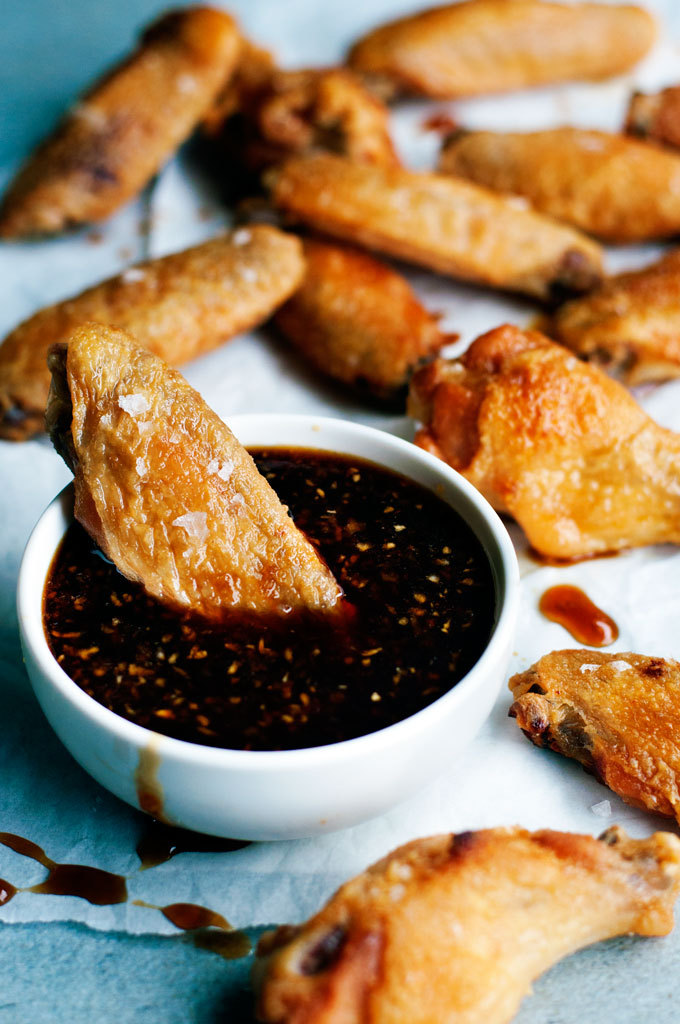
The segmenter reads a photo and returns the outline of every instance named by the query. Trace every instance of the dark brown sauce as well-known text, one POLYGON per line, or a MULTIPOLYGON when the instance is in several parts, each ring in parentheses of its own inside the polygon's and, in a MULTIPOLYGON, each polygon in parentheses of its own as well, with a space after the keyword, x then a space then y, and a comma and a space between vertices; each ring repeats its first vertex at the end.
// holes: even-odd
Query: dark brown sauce
MULTIPOLYGON (((48 870, 48 876, 43 882, 25 889, 18 890, 12 886, 12 896, 18 891, 26 891, 39 894, 72 896, 82 898, 95 905, 112 905, 127 901, 127 889, 125 877, 90 866, 58 863, 47 856, 42 848, 29 840, 12 833, 2 832, 0 836, 0 844, 4 845, 17 853, 35 860, 48 870)), ((0 904, 9 900, 0 900, 0 904)))
POLYGON ((228 839, 205 835, 166 825, 162 822, 151 820, 137 843, 136 851, 141 863, 140 870, 145 870, 159 865, 184 852, 213 852, 218 853, 238 850, 250 845, 249 841, 228 839))
POLYGON ((558 585, 547 590, 540 599, 539 610, 550 620, 558 623, 568 630, 577 641, 595 647, 605 647, 615 642, 619 635, 618 626, 610 616, 595 605, 581 589, 567 585, 558 585))
POLYGON ((10 901, 17 892, 17 888, 5 880, 0 878, 0 907, 10 901))
MULTIPOLYGON (((477 661, 488 641, 495 620, 495 588, 490 565, 481 544, 462 518, 435 494, 395 474, 358 459, 304 450, 274 450, 254 454, 258 465, 339 580, 356 614, 341 619, 299 614, 274 619, 234 614, 218 625, 165 608, 119 574, 78 525, 71 526, 54 561, 45 592, 45 626, 50 647, 67 674, 93 698, 125 718, 172 737, 213 746, 252 750, 294 749, 337 742, 378 730, 416 713, 451 689, 477 661)), ((151 761, 137 772, 141 805, 156 817, 162 816, 162 796, 149 783, 155 772, 151 761)))
POLYGON ((133 900, 134 905, 159 911, 176 927, 189 933, 193 944, 200 948, 217 954, 226 959, 237 959, 247 955, 251 949, 251 941, 244 932, 234 929, 223 916, 203 906, 187 903, 178 903, 161 906, 138 900, 133 900))
POLYGON ((424 119, 421 124, 423 130, 436 132, 444 136, 449 135, 458 129, 459 125, 451 115, 445 111, 436 111, 424 119))
POLYGON ((154 818, 164 821, 164 796, 162 787, 157 777, 158 769, 160 765, 160 758, 154 744, 154 740, 152 736, 151 744, 140 751, 139 759, 134 778, 139 808, 154 818))

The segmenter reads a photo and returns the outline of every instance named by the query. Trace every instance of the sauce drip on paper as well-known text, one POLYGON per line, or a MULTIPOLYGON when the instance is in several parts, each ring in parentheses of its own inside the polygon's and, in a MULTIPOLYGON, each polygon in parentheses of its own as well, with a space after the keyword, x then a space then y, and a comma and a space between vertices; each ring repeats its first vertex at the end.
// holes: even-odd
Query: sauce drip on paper
POLYGON ((539 609, 545 617, 564 626, 578 642, 595 647, 605 647, 615 642, 619 635, 618 626, 608 614, 594 604, 581 589, 568 585, 559 585, 548 589, 540 598, 539 609))

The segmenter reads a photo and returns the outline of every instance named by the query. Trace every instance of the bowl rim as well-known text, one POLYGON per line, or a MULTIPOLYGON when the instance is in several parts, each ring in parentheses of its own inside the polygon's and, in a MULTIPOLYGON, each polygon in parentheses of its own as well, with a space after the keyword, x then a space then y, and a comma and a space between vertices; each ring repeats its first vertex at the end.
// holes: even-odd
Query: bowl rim
MULTIPOLYGON (((33 566, 48 520, 56 515, 72 521, 73 481, 69 482, 46 507, 32 530, 21 559, 17 588, 17 611, 22 642, 28 648, 36 665, 52 687, 91 723, 140 750, 151 748, 176 762, 224 769, 229 768, 257 773, 282 768, 299 768, 321 762, 332 764, 373 748, 376 753, 408 737, 409 732, 426 729, 430 720, 441 715, 442 704, 456 701, 485 683, 485 667, 508 644, 515 627, 520 595, 518 561, 510 536, 497 513, 475 487, 444 462, 413 443, 375 427, 334 417, 283 413, 254 413, 229 416, 228 425, 239 438, 239 431, 259 424, 264 428, 277 424, 308 429, 317 434, 323 429, 344 431, 349 438, 376 440, 431 469, 461 493, 483 518, 498 551, 493 553, 483 544, 491 566, 497 593, 496 617, 487 645, 476 662, 458 682, 429 705, 391 725, 360 736, 330 744, 279 751, 249 751, 205 745, 168 736, 128 720, 105 707, 79 687, 59 665, 48 646, 43 626, 43 595, 47 574, 65 530, 49 553, 37 580, 33 566), (500 574, 493 562, 496 556, 500 562, 500 574)), ((272 447, 293 446, 274 439, 268 443, 245 441, 248 447, 272 447)), ((385 464, 386 468, 410 478, 408 472, 385 464)), ((377 465, 382 465, 367 455, 351 453, 377 465)))

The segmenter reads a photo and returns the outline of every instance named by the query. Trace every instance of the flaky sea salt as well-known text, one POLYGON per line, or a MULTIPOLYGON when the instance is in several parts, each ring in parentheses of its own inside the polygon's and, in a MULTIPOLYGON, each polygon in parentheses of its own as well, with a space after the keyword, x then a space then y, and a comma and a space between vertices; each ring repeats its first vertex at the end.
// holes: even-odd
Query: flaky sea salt
POLYGON ((630 670, 632 666, 627 662, 622 659, 618 659, 609 663, 609 667, 613 670, 617 672, 621 672, 630 670))
POLYGON ((235 246, 240 247, 248 244, 252 238, 252 232, 246 228, 242 228, 235 231, 232 237, 232 241, 235 246))
POLYGON ((583 673, 597 670, 600 666, 597 664, 589 663, 585 663, 580 666, 580 672, 583 673))
POLYGON ((122 272, 120 276, 121 281, 126 284, 136 283, 145 279, 146 275, 144 271, 136 267, 130 267, 122 272))
POLYGON ((207 516, 205 512, 189 512, 177 517, 171 525, 183 528, 189 536, 194 538, 200 542, 204 542, 208 534, 207 523, 207 516))
POLYGON ((146 463, 142 457, 137 457, 135 465, 137 474, 141 477, 146 475, 148 471, 148 467, 146 463))
POLYGON ((609 800, 605 799, 591 806, 592 813, 601 818, 609 818, 612 814, 611 804, 609 800))
POLYGON ((140 415, 148 411, 150 407, 150 403, 144 395, 132 393, 133 394, 119 395, 118 400, 119 407, 133 417, 140 415))
POLYGON ((208 464, 207 469, 208 473, 215 474, 225 481, 227 481, 233 472, 234 464, 231 460, 226 460, 220 465, 219 459, 212 459, 208 464))

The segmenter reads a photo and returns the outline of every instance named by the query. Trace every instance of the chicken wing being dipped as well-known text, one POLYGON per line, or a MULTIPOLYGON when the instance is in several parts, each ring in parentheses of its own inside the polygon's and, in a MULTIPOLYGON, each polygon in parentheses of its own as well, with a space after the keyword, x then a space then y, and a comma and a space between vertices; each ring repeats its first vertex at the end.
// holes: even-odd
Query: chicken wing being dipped
POLYGON ((228 610, 282 614, 293 609, 331 610, 339 604, 341 589, 310 543, 295 526, 288 512, 229 429, 178 373, 153 354, 136 347, 125 332, 93 323, 75 331, 67 345, 53 348, 49 358, 53 379, 46 419, 53 443, 75 474, 75 516, 126 578, 140 582, 148 593, 169 605, 217 619, 228 610))
POLYGON ((524 196, 537 210, 611 242, 624 243, 671 236, 680 233, 680 155, 622 135, 570 127, 528 133, 456 132, 445 143, 440 157, 439 170, 503 193, 524 196))
POLYGON ((649 381, 666 380, 680 375, 680 250, 672 250, 655 263, 640 270, 619 274, 605 280, 600 287, 588 295, 567 302, 555 312, 550 322, 549 332, 556 340, 569 347, 581 357, 598 364, 631 387, 649 381))
POLYGON ((359 164, 329 153, 293 158, 267 174, 273 202, 288 215, 324 233, 455 277, 547 299, 557 293, 586 291, 601 278, 601 248, 580 233, 527 209, 512 198, 499 196, 484 188, 441 175, 419 173, 396 168, 359 164))
POLYGON ((442 333, 434 316, 425 310, 404 278, 394 270, 361 250, 309 238, 304 245, 306 268, 303 284, 276 313, 274 322, 287 339, 321 371, 331 377, 384 401, 403 401, 410 372, 423 360, 455 338, 442 333))
POLYGON ((598 79, 621 73, 631 67, 646 53, 656 37, 653 17, 640 7, 589 3, 556 3, 538 0, 469 0, 425 10, 379 27, 355 43, 348 57, 351 67, 378 80, 385 91, 412 93, 441 98, 474 96, 575 79, 598 79))
POLYGON ((416 840, 398 849, 343 886, 320 912, 302 926, 281 928, 261 939, 255 973, 260 983, 257 1017, 266 1024, 475 1024, 508 1024, 535 978, 556 961, 586 945, 620 934, 665 935, 672 927, 672 908, 680 887, 680 839, 661 831, 644 840, 629 839, 619 828, 611 828, 600 838, 545 830, 532 833, 520 828, 498 828, 416 840))
POLYGON ((173 364, 180 364, 211 350, 233 336, 262 322, 295 290, 305 272, 301 244, 297 238, 264 225, 253 225, 179 253, 135 266, 73 298, 45 308, 15 328, 0 345, 0 437, 20 441, 42 430, 50 379, 46 358, 50 345, 65 341, 75 328, 88 321, 113 324, 132 332, 139 344, 173 364))
POLYGON ((680 149, 680 86, 672 86, 650 95, 638 91, 632 95, 627 113, 624 130, 630 135, 680 149))
POLYGON ((562 650, 546 655, 529 669, 512 677, 509 686, 515 699, 509 713, 528 738, 537 746, 550 748, 577 761, 629 804, 680 819, 680 759, 677 742, 680 725, 680 666, 677 662, 630 653, 603 653, 590 650, 562 650))
POLYGON ((623 386, 539 333, 505 325, 478 338, 458 361, 437 360, 415 373, 411 383, 409 412, 423 424, 415 441, 449 463, 478 488, 497 510, 507 512, 519 522, 535 551, 555 559, 575 560, 606 552, 655 543, 680 543, 680 436, 652 421, 623 386))
POLYGON ((205 6, 169 12, 147 29, 136 52, 98 82, 29 159, 11 185, 0 210, 0 237, 13 238, 60 231, 68 227, 106 218, 138 192, 197 125, 236 66, 241 42, 235 21, 225 13, 205 6))

